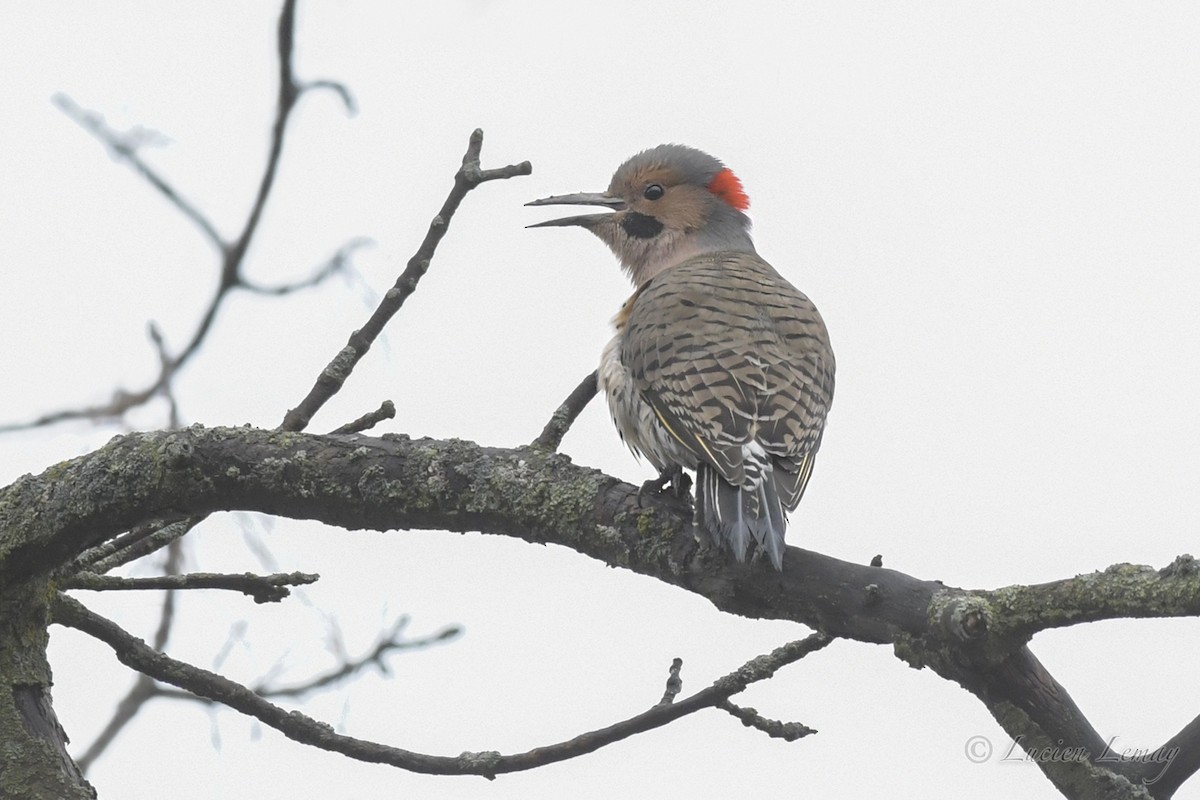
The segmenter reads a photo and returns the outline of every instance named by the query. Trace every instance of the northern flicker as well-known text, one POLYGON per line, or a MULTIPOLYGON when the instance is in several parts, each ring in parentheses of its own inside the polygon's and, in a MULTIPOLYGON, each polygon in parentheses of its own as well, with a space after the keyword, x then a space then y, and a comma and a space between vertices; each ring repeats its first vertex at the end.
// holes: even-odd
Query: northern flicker
POLYGON ((738 178, 716 158, 688 146, 665 144, 638 153, 618 168, 605 192, 550 196, 527 205, 593 205, 608 208, 609 212, 556 219, 531 226, 579 226, 592 232, 611 248, 636 288, 614 319, 615 336, 603 351, 598 379, 619 433, 635 453, 645 455, 664 477, 685 467, 696 471, 695 523, 718 546, 727 546, 741 562, 752 538, 782 570, 787 511, 796 509, 811 474, 833 394, 835 363, 826 328, 813 303, 757 254, 749 233, 748 199, 738 178))

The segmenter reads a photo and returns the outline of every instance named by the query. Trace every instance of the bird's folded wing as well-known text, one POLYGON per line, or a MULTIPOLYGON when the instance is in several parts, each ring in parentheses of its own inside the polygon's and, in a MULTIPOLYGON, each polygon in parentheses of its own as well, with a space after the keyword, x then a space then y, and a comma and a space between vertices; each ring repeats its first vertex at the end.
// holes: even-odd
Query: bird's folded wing
POLYGON ((660 274, 640 294, 629 314, 621 357, 642 394, 670 434, 703 461, 712 464, 726 481, 739 486, 743 477, 742 446, 753 439, 778 460, 786 475, 777 476, 785 504, 795 508, 811 470, 812 455, 818 446, 833 388, 833 360, 823 323, 810 302, 753 254, 731 254, 721 257, 698 258, 660 274))

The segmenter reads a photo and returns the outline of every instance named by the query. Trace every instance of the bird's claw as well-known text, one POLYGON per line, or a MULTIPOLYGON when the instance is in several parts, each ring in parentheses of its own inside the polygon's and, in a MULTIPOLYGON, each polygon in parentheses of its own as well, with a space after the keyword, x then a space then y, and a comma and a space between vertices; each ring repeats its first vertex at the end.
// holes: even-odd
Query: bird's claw
POLYGON ((663 470, 658 477, 645 481, 638 490, 637 495, 639 508, 643 503, 643 498, 648 493, 667 494, 678 500, 682 500, 690 496, 692 478, 677 465, 663 470))

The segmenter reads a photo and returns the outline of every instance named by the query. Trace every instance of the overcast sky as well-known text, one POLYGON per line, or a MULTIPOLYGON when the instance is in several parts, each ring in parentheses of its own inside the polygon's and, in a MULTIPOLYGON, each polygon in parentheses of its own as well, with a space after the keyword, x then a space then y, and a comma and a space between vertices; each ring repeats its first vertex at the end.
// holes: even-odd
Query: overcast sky
MULTIPOLYGON (((276 425, 397 276, 441 202, 474 127, 485 129, 484 167, 532 160, 533 176, 485 186, 467 198, 425 281, 312 430, 328 430, 392 398, 399 416, 384 429, 509 447, 533 439, 552 410, 598 360, 611 317, 631 289, 603 245, 578 229, 524 230, 554 212, 521 205, 546 194, 602 189, 625 157, 661 142, 684 142, 720 156, 745 182, 759 251, 821 308, 838 358, 838 387, 820 459, 788 541, 846 560, 884 562, 917 577, 978 589, 1055 580, 1125 561, 1160 566, 1200 547, 1200 364, 1200 6, 1190 3, 701 3, 301 2, 296 47, 300 78, 344 81, 360 107, 348 118, 333 93, 307 95, 293 120, 276 190, 247 267, 263 283, 299 278, 356 235, 376 242, 355 259, 354 277, 281 300, 238 296, 223 309, 214 335, 177 384, 186 423, 276 425)), ((50 103, 60 91, 120 129, 144 128, 147 158, 231 237, 247 213, 261 168, 276 96, 273 3, 8 3, 0 4, 0 256, 5 285, 0 297, 0 423, 107 398, 115 387, 140 388, 157 367, 145 325, 155 319, 175 348, 187 340, 217 278, 216 255, 192 226, 50 103)), ((189 538, 189 569, 266 570, 256 548, 268 548, 280 569, 321 572, 322 582, 278 606, 210 594, 187 595, 169 653, 209 667, 237 624, 246 628, 220 670, 248 682, 274 670, 291 682, 330 667, 328 622, 335 619, 352 654, 368 648, 379 625, 408 612, 413 635, 460 623, 465 636, 444 647, 393 658, 391 677, 369 676, 303 707, 346 733, 422 752, 523 751, 628 717, 659 699, 672 657, 683 657, 686 693, 807 630, 793 624, 736 619, 695 596, 563 550, 500 538, 430 532, 357 533, 240 514, 216 516, 189 538)), ((807 723, 821 734, 792 744, 771 740, 715 710, 570 762, 496 780, 421 777, 305 748, 233 713, 162 700, 148 707, 89 775, 104 797, 526 798, 648 796, 1055 796, 1035 765, 999 761, 1011 743, 975 697, 879 647, 838 641, 740 698, 767 716, 807 723), (976 765, 963 752, 971 736, 988 737, 997 755, 976 765)), ((1105 735, 1128 747, 1154 748, 1194 717, 1198 622, 1116 621, 1038 635, 1031 647, 1105 735)), ((54 628, 55 707, 78 752, 89 744, 133 679, 103 644, 54 628)), ((96 448, 122 428, 78 424, 0 438, 0 483, 96 448)), ((637 483, 652 473, 622 447, 601 404, 592 404, 563 443, 574 460, 637 483)), ((152 635, 159 596, 79 596, 141 637, 152 635)), ((132 426, 159 428, 166 416, 160 405, 131 416, 132 426)), ((1176 797, 1200 798, 1195 779, 1176 797)))

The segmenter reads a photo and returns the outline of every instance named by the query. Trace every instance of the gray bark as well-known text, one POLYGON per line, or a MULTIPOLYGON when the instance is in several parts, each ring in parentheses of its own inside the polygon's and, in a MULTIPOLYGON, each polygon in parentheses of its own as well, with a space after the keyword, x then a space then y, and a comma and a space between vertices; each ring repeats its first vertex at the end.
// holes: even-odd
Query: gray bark
MULTIPOLYGON (((0 711, 6 743, 24 727, 26 737, 43 743, 0 773, 0 790, 13 770, 39 765, 49 774, 69 776, 73 763, 46 740, 57 726, 48 703, 49 671, 45 663, 46 609, 56 571, 86 549, 147 520, 238 509, 320 521, 347 529, 433 529, 484 532, 563 546, 702 595, 723 611, 750 617, 794 620, 834 636, 890 645, 911 667, 929 667, 978 695, 1008 733, 1028 747, 1058 740, 1099 752, 1104 742, 1068 696, 1024 645, 1034 632, 1072 617, 1073 611, 1047 615, 1038 590, 1090 620, 1118 616, 1175 616, 1200 613, 1200 570, 1186 557, 1162 572, 1133 567, 1085 576, 1087 587, 1067 582, 972 593, 883 568, 850 563, 789 547, 781 574, 760 564, 739 565, 696 544, 687 507, 660 494, 639 498, 636 487, 543 449, 493 449, 462 440, 411 439, 405 436, 323 436, 252 429, 191 427, 183 430, 122 435, 96 451, 0 489, 0 595, 6 604, 0 675, 9 687, 33 687, 0 711)), ((1195 768, 1185 756, 1148 790, 1139 784, 1139 765, 1099 765, 1089 762, 1039 764, 1067 797, 1167 797, 1195 768)), ((70 797, 88 797, 90 789, 77 774, 70 797)))

